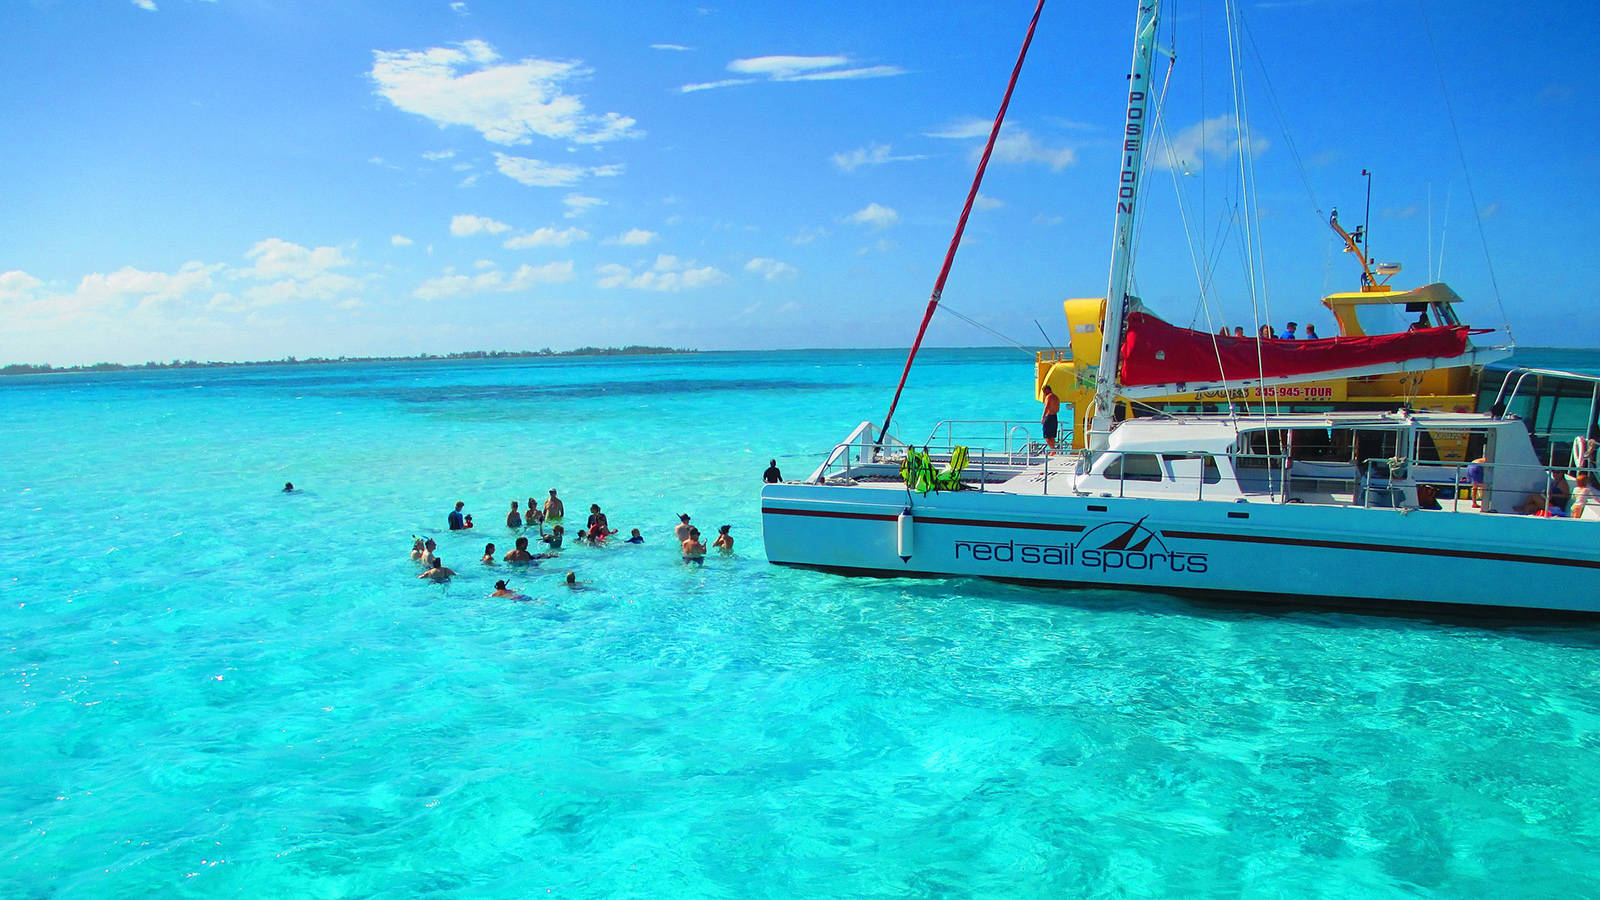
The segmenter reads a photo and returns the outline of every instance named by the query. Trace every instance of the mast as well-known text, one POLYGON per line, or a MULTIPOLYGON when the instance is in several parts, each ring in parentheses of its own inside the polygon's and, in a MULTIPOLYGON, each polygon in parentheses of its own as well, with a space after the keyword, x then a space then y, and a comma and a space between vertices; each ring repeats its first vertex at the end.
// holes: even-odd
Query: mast
POLYGON ((1147 113, 1160 0, 1140 0, 1136 22, 1133 58, 1130 73, 1111 268, 1102 328, 1103 334, 1099 367, 1097 372, 1093 415, 1088 424, 1087 447, 1092 450, 1105 449, 1113 423, 1119 384, 1118 368, 1131 276, 1132 243, 1135 231, 1135 212, 1148 132, 1147 113))

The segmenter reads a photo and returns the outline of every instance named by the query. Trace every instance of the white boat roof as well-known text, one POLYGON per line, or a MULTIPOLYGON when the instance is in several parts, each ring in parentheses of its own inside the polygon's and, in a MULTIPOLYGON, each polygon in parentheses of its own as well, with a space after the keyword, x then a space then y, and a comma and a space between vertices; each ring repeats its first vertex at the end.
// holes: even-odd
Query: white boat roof
POLYGON ((1458 430, 1486 429, 1521 423, 1515 418, 1495 419, 1483 413, 1419 412, 1353 412, 1301 413, 1267 416, 1231 416, 1215 414, 1182 415, 1129 419, 1118 424, 1111 436, 1110 445, 1112 449, 1171 453, 1188 451, 1222 453, 1229 448, 1241 432, 1265 429, 1354 428, 1396 428, 1412 422, 1424 427, 1458 430))

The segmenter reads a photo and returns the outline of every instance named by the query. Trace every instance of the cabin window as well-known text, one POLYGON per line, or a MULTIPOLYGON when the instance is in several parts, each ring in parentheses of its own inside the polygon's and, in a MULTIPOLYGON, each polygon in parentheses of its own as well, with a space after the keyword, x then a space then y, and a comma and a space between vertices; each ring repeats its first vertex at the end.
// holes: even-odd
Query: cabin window
POLYGON ((1129 453, 1120 456, 1109 464, 1104 471, 1104 477, 1110 480, 1159 482, 1163 480, 1163 472, 1158 455, 1143 453, 1129 453))
POLYGON ((1336 463, 1350 463, 1352 444, 1350 431, 1325 428, 1318 429, 1295 429, 1291 434, 1289 450, 1293 459, 1311 462, 1336 463))
POLYGON ((1207 454, 1164 454, 1163 458, 1169 465, 1180 460, 1193 460, 1198 459, 1202 461, 1201 467, 1202 471, 1201 477, 1204 484, 1216 484, 1220 482, 1220 471, 1214 456, 1207 454))
POLYGON ((1242 434, 1237 442, 1236 463, 1239 468, 1269 468, 1274 462, 1274 458, 1280 461, 1287 449, 1286 432, 1282 430, 1258 430, 1242 434))

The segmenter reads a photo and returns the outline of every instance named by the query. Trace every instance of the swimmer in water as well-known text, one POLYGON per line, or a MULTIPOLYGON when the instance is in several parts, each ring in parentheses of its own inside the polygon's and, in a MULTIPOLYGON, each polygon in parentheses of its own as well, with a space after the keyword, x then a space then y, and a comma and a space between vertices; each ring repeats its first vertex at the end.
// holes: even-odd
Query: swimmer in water
POLYGON ((475 527, 471 514, 467 514, 464 519, 463 529, 471 529, 475 527))
POLYGON ((480 562, 487 565, 493 565, 495 561, 494 555, 496 550, 495 544, 487 542, 483 556, 480 562))
POLYGON ((534 498, 530 497, 527 502, 526 511, 524 518, 524 524, 527 526, 534 526, 542 523, 544 516, 534 498))
POLYGON ((591 504, 588 524, 591 540, 597 542, 603 540, 616 532, 609 528, 608 520, 598 504, 591 504))
POLYGON ((282 492, 292 492, 295 490, 294 486, 292 482, 286 482, 282 492))
POLYGON ((519 529, 523 527, 523 520, 519 511, 518 502, 513 500, 508 514, 506 520, 507 527, 511 529, 519 529))
POLYGON ((529 541, 527 537, 517 537, 515 544, 515 548, 505 554, 504 560, 510 563, 526 563, 532 561, 532 556, 527 549, 529 541))
POLYGON ((724 554, 731 554, 733 547, 733 540, 730 533, 731 525, 724 525, 719 528, 719 533, 712 546, 724 554))
POLYGON ((632 529, 630 537, 625 540, 624 543, 635 544, 640 544, 644 543, 640 530, 637 528, 632 529))
POLYGON ((523 596, 517 592, 510 589, 505 580, 498 580, 495 585, 495 589, 490 596, 500 598, 515 598, 523 596))
POLYGON ((697 528, 690 527, 688 537, 682 542, 682 553, 685 563, 702 564, 706 552, 706 546, 700 539, 700 533, 697 528))
POLYGON ((443 565, 442 560, 435 557, 432 566, 417 577, 420 579, 428 579, 437 582, 443 582, 447 581, 457 573, 443 565))
POLYGON ((689 514, 680 514, 680 523, 674 527, 674 536, 680 543, 688 539, 692 528, 689 514))
POLYGON ((426 550, 425 542, 422 538, 414 537, 414 543, 410 554, 410 558, 415 561, 422 561, 426 550))
POLYGON ((559 520, 564 519, 564 504, 558 499, 556 489, 549 489, 549 498, 545 503, 543 509, 544 520, 559 520))
POLYGON ((426 568, 431 567, 435 564, 437 557, 435 553, 436 547, 436 542, 430 538, 424 542, 424 550, 423 555, 418 559, 426 568))
POLYGON ((549 535, 542 535, 541 539, 551 550, 558 550, 562 547, 564 532, 563 525, 557 524, 549 535))

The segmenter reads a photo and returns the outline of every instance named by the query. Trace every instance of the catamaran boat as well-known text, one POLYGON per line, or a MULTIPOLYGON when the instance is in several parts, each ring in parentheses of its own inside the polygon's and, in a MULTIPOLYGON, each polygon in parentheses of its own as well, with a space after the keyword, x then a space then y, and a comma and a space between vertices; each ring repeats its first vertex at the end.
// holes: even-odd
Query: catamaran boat
MULTIPOLYGON (((1593 442, 1600 407, 1600 379, 1558 372, 1564 384, 1586 383, 1590 394, 1584 435, 1560 469, 1535 446, 1528 423, 1512 414, 1527 377, 1506 377, 1492 412, 1408 410, 1276 414, 1269 408, 1123 418, 1116 413, 1121 400, 1205 391, 1265 391, 1307 381, 1480 365, 1505 350, 1474 346, 1469 328, 1450 321, 1397 334, 1305 341, 1256 341, 1191 332, 1155 319, 1129 292, 1138 182, 1143 170, 1142 140, 1130 139, 1119 169, 1116 232, 1106 306, 1081 450, 1057 455, 1009 422, 983 443, 962 423, 941 423, 927 443, 913 447, 864 421, 803 481, 766 485, 761 493, 764 542, 771 563, 874 576, 972 576, 1068 587, 1119 588, 1211 597, 1243 603, 1312 603, 1387 608, 1433 606, 1600 613, 1600 523, 1600 505, 1578 491, 1570 514, 1561 501, 1568 473, 1595 477, 1593 442)), ((1126 123, 1128 136, 1142 134, 1159 1, 1139 3, 1126 123)), ((948 255, 928 308, 931 316, 950 265, 948 255)), ((1433 298, 1454 297, 1440 284, 1425 291, 1433 298)))

